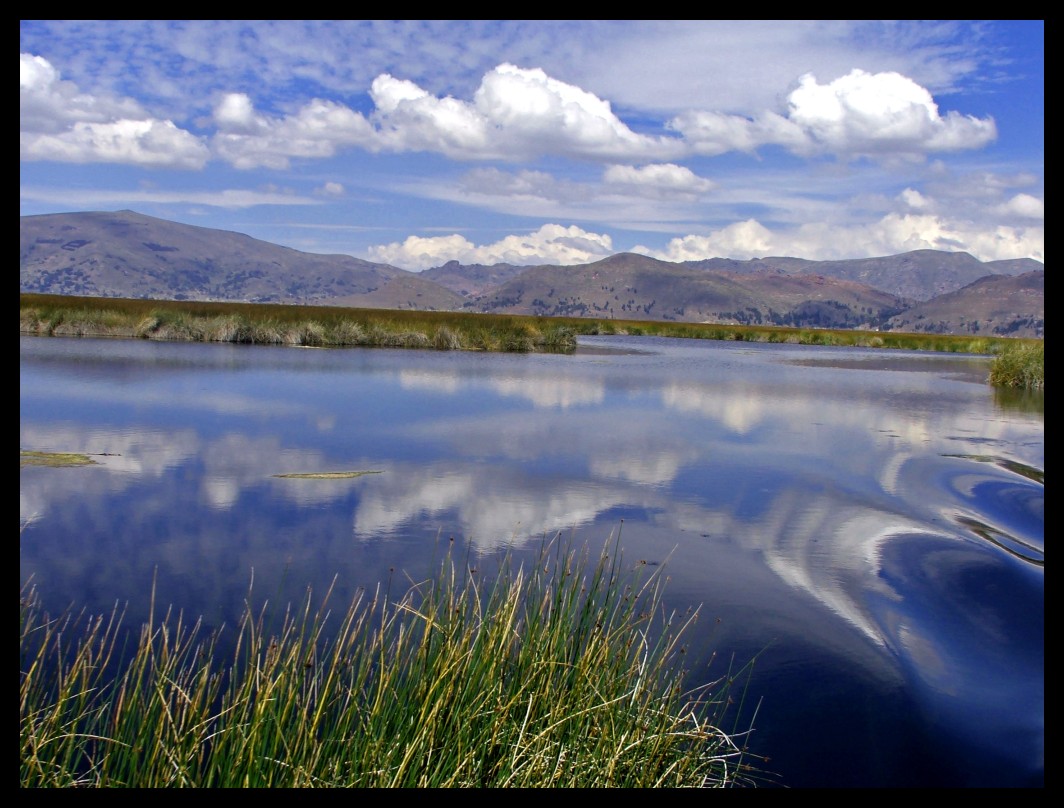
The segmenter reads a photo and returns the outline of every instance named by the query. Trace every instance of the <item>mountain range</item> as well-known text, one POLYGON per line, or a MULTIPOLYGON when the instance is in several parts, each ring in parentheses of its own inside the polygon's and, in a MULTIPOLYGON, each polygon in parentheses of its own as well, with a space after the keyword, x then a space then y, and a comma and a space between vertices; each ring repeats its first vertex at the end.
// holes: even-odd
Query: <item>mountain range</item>
POLYGON ((214 300, 630 319, 759 324, 1044 337, 1044 265, 1029 258, 983 263, 967 253, 921 250, 885 257, 827 261, 775 256, 742 260, 720 258, 676 263, 624 252, 590 263, 569 266, 463 265, 455 261, 418 273, 349 256, 306 253, 229 231, 182 224, 127 211, 20 216, 20 290, 29 293, 181 300, 214 300))

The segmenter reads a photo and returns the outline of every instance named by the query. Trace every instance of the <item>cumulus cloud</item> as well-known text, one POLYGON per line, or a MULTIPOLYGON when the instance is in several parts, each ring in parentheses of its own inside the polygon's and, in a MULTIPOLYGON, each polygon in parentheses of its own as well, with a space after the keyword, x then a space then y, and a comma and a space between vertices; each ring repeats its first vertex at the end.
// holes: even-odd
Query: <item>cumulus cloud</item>
POLYGON ((845 157, 867 156, 872 157, 902 156, 980 148, 997 138, 996 124, 992 118, 982 119, 953 112, 942 115, 930 92, 911 79, 896 72, 869 73, 856 68, 844 76, 822 85, 811 72, 801 76, 795 89, 788 96, 785 116, 768 110, 753 118, 708 111, 691 111, 675 117, 667 125, 680 133, 695 152, 714 156, 730 151, 752 152, 762 145, 779 145, 797 155, 833 154, 845 157))
POLYGON ((405 241, 371 247, 368 252, 371 259, 407 269, 418 271, 441 265, 455 259, 464 264, 484 264, 507 263, 519 265, 547 264, 570 265, 598 260, 613 253, 612 240, 608 235, 587 232, 576 226, 567 227, 556 224, 546 224, 533 233, 521 236, 511 235, 491 244, 477 246, 464 237, 457 234, 434 237, 409 236, 405 241))
POLYGON ((131 99, 96 96, 81 92, 75 84, 61 79, 59 72, 44 58, 23 52, 20 56, 20 159, 82 163, 93 162, 122 163, 146 166, 199 169, 209 160, 209 150, 195 135, 176 126, 172 121, 153 118, 131 99))
POLYGON ((982 261, 1008 259, 1025 256, 1044 262, 1044 230, 1040 227, 987 226, 970 220, 952 219, 941 215, 892 212, 871 223, 854 225, 806 224, 795 228, 772 230, 753 219, 733 224, 706 235, 690 235, 671 240, 663 250, 654 250, 641 245, 631 251, 670 261, 690 261, 718 257, 742 259, 771 256, 793 256, 819 260, 845 259, 889 255, 921 249, 968 252, 982 261))
POLYGON ((651 250, 641 245, 633 248, 633 252, 641 253, 664 260, 678 262, 716 257, 745 258, 759 257, 770 253, 774 242, 774 234, 755 220, 751 219, 745 221, 733 223, 707 236, 689 235, 679 238, 672 239, 664 250, 660 251, 651 250))
POLYGON ((540 69, 524 69, 504 63, 484 75, 472 101, 434 96, 413 82, 385 73, 374 78, 369 93, 375 108, 367 117, 339 103, 316 99, 289 116, 270 117, 257 113, 247 95, 236 93, 224 95, 214 108, 214 120, 219 129, 213 144, 219 154, 239 168, 265 167, 286 168, 291 157, 328 157, 345 147, 357 146, 373 152, 427 151, 460 160, 521 159, 550 154, 590 159, 642 159, 678 156, 687 148, 675 137, 653 137, 635 133, 613 113, 609 103, 575 86, 553 79, 540 69))
POLYGON ((1022 193, 1015 195, 998 209, 1005 215, 1018 216, 1024 218, 1044 220, 1044 201, 1028 194, 1022 193))
MULTIPOLYGON (((706 110, 687 111, 667 122, 665 136, 636 133, 613 112, 610 102, 573 84, 555 79, 543 70, 503 63, 485 73, 470 100, 434 95, 412 81, 381 72, 368 89, 374 108, 366 116, 337 101, 317 97, 282 115, 263 114, 245 92, 219 94, 210 117, 216 129, 210 141, 215 154, 240 169, 288 169, 291 159, 322 159, 354 146, 370 152, 433 152, 458 160, 518 160, 550 155, 612 163, 603 178, 607 184, 658 196, 705 193, 710 182, 669 161, 693 154, 717 155, 733 151, 753 153, 763 145, 779 145, 797 155, 888 156, 977 148, 996 138, 995 121, 951 112, 942 116, 929 91, 900 73, 854 71, 823 85, 810 72, 802 76, 786 100, 785 114, 767 110, 752 118, 706 110)), ((20 54, 21 132, 22 155, 28 159, 120 162, 202 168, 211 153, 199 138, 168 120, 154 119, 132 99, 96 96, 82 92, 40 56, 20 54)))
POLYGON ((544 151, 599 158, 640 159, 678 155, 686 150, 673 138, 651 137, 635 133, 614 114, 609 103, 573 85, 551 78, 542 69, 522 69, 510 64, 503 64, 486 74, 475 96, 475 106, 507 139, 527 153, 538 154, 544 151))
POLYGON ((373 146, 375 135, 373 129, 364 116, 339 103, 314 98, 291 116, 270 117, 257 112, 248 96, 239 92, 224 95, 214 108, 213 116, 218 129, 211 142, 215 151, 235 167, 241 169, 264 167, 275 169, 287 169, 291 158, 322 158, 334 156, 341 147, 357 145, 373 146))
POLYGON ((952 112, 942 117, 930 92, 910 79, 895 72, 871 73, 855 69, 846 75, 824 85, 819 84, 812 74, 802 75, 797 88, 788 97, 789 119, 806 131, 819 148, 837 153, 872 154, 900 152, 950 151, 982 147, 996 138, 996 127, 992 118, 981 119, 952 112))
POLYGON ((931 201, 917 190, 910 188, 906 188, 899 196, 899 201, 903 203, 905 206, 914 210, 922 210, 926 209, 931 205, 931 201))
POLYGON ((379 128, 379 147, 395 151, 416 150, 435 151, 457 159, 513 159, 548 154, 559 154, 588 158, 637 158, 681 154, 685 149, 677 139, 636 134, 614 114, 608 102, 573 85, 552 78, 540 69, 525 69, 503 63, 484 75, 471 103, 450 97, 436 98, 412 82, 384 74, 373 81, 370 94, 377 108, 373 117, 379 128))
POLYGON ((434 151, 459 159, 475 157, 503 157, 506 153, 499 149, 489 120, 471 104, 450 97, 436 98, 410 81, 397 79, 386 73, 374 79, 369 93, 377 108, 374 117, 379 126, 378 136, 380 147, 392 151, 434 151))
POLYGON ((695 198, 712 190, 716 186, 713 182, 696 175, 688 168, 671 163, 652 164, 641 167, 622 165, 611 165, 604 171, 603 179, 607 186, 657 198, 695 198))

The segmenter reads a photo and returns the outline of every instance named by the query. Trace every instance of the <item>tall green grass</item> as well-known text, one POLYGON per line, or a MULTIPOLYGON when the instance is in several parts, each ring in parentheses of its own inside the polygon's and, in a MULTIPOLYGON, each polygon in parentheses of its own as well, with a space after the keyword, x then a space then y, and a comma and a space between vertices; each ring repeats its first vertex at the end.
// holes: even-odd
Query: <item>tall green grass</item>
POLYGON ((200 624, 171 613, 145 624, 127 648, 120 612, 98 617, 71 613, 55 619, 42 612, 32 587, 20 595, 20 787, 724 787, 756 784, 758 777, 737 720, 742 704, 729 707, 732 673, 714 685, 688 690, 681 637, 697 614, 675 615, 663 608, 661 573, 627 570, 614 542, 597 557, 550 543, 532 563, 520 566, 507 557, 498 572, 485 578, 448 552, 435 575, 395 598, 377 588, 334 613, 326 598, 315 608, 309 596, 271 632, 265 609, 248 609, 235 631, 235 652, 219 660, 220 634, 204 635, 200 624), (730 733, 720 727, 726 718, 734 722, 730 733))
POLYGON ((1044 389, 1044 341, 1020 341, 1007 345, 993 361, 988 381, 994 386, 1029 389, 1044 389))

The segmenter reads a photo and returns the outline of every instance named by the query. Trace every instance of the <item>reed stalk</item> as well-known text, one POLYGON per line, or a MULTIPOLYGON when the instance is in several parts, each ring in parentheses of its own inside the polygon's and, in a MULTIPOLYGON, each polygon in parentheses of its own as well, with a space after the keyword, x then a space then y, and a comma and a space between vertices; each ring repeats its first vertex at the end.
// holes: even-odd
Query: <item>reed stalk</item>
POLYGON ((20 785, 24 787, 726 787, 756 784, 745 732, 722 731, 733 676, 689 690, 681 637, 698 614, 672 614, 664 608, 661 571, 628 570, 613 539, 597 556, 549 541, 528 565, 504 557, 496 574, 484 575, 448 551, 434 576, 394 598, 380 589, 360 594, 346 609, 333 613, 328 592, 316 607, 310 594, 271 631, 266 608, 247 608, 223 656, 218 632, 205 636, 200 623, 169 612, 143 626, 130 641, 119 610, 102 617, 71 613, 54 619, 41 611, 33 587, 20 592, 20 785))

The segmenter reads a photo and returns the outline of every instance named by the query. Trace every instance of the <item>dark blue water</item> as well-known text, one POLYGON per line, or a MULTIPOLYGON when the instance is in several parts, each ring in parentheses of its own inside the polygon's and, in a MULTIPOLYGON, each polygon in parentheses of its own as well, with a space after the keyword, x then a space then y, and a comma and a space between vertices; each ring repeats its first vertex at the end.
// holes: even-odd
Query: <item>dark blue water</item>
POLYGON ((431 573, 444 545, 487 561, 503 550, 530 551, 551 535, 599 546, 618 536, 628 563, 664 566, 669 606, 702 608, 688 639, 693 682, 710 681, 756 656, 741 718, 758 709, 750 742, 777 784, 792 786, 1041 786, 1044 782, 1044 397, 999 395, 984 382, 990 362, 980 357, 637 338, 587 338, 576 356, 508 355, 377 349, 329 350, 22 337, 20 344, 20 445, 24 450, 90 452, 99 464, 85 468, 23 468, 20 473, 20 584, 31 579, 48 610, 74 605, 101 613, 125 603, 130 624, 147 618, 153 580, 156 601, 204 618, 208 627, 233 623, 248 598, 282 604, 334 584, 337 603, 380 581, 399 590, 431 573), (373 472, 340 480, 284 479, 275 475, 326 471, 373 472))

